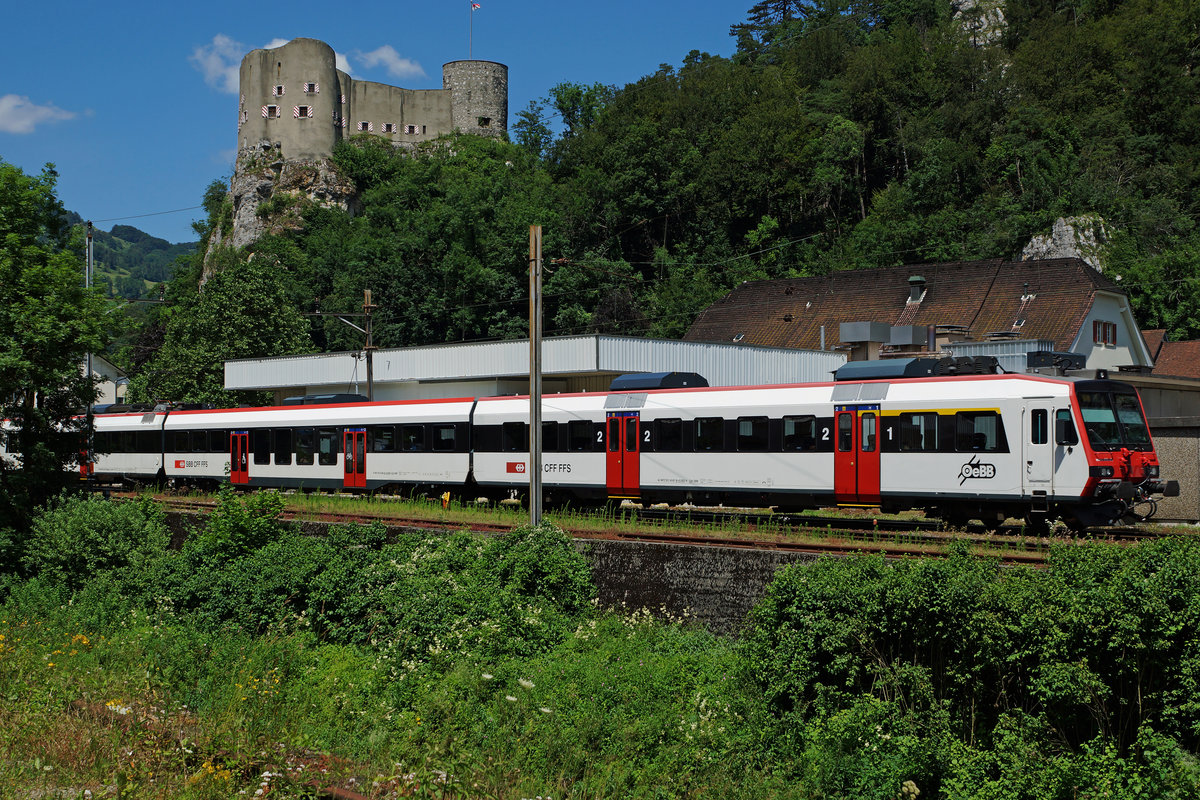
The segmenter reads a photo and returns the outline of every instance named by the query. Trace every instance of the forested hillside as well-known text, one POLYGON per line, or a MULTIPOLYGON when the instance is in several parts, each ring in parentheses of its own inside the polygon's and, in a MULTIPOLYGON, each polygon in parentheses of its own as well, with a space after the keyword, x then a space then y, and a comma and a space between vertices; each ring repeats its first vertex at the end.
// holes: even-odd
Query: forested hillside
MULTIPOLYGON (((126 225, 115 225, 107 232, 95 227, 93 237, 94 283, 104 288, 109 296, 130 299, 142 298, 157 284, 172 279, 177 259, 195 252, 195 243, 174 244, 151 235, 135 227, 126 225)), ((84 224, 84 220, 74 212, 67 214, 68 223, 73 226, 84 224)))
MULTIPOLYGON (((1141 326, 1166 328, 1173 339, 1200 337, 1197 182, 1200 165, 1200 109, 1195 66, 1200 42, 1200 9, 1186 0, 1133 0, 1126 2, 1011 0, 993 12, 931 0, 875 0, 861 4, 770 0, 730 23, 737 50, 729 59, 697 52, 626 87, 562 84, 514 116, 510 143, 462 137, 435 142, 412 155, 359 136, 336 151, 334 160, 360 191, 358 215, 299 204, 302 223, 252 245, 251 269, 270 285, 263 291, 289 296, 293 309, 254 309, 254 325, 272 325, 271 314, 356 309, 366 288, 379 306, 375 336, 382 347, 521 336, 524 330, 528 225, 545 227, 547 333, 616 332, 672 337, 684 334, 697 312, 743 280, 923 262, 1017 256, 1032 235, 1048 232, 1056 218, 1088 214, 1103 218, 1107 271, 1128 288, 1141 326)), ((290 348, 345 349, 362 347, 358 333, 329 321, 288 342, 290 348)), ((199 268, 176 289, 175 317, 188 316, 199 268)), ((228 223, 229 207, 211 196, 209 229, 228 223)), ((265 208, 297 214, 296 203, 281 196, 265 208)), ((178 384, 170 392, 200 394, 195 386, 178 384)), ((158 331, 171 341, 164 317, 158 331)), ((247 253, 224 257, 245 263, 247 253)))

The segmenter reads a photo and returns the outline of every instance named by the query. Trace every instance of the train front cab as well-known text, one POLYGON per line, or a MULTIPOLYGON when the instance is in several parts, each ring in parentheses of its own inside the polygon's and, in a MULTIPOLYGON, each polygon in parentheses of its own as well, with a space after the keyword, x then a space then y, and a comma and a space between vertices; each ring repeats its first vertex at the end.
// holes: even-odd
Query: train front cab
POLYGON ((1081 448, 1086 458, 1087 470, 1086 482, 1075 514, 1083 525, 1106 524, 1144 520, 1154 514, 1155 496, 1179 496, 1178 481, 1161 481, 1160 466, 1139 396, 1132 386, 1114 380, 1078 380, 1072 384, 1073 413, 1069 419, 1064 415, 1057 416, 1055 422, 1056 446, 1081 448))

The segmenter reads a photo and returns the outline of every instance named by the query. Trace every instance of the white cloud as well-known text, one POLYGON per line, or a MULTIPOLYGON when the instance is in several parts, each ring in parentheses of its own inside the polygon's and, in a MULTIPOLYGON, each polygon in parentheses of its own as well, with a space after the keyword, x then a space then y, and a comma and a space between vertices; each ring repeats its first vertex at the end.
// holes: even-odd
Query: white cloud
POLYGON ((19 134, 32 133, 39 124, 72 119, 77 113, 61 109, 51 104, 39 106, 31 102, 28 97, 9 94, 0 96, 0 132, 19 134))
POLYGON ((239 71, 241 59, 247 51, 244 45, 223 34, 217 34, 209 45, 197 46, 188 60, 204 75, 205 82, 210 86, 228 94, 237 94, 239 89, 239 71))
POLYGON ((396 78, 424 77, 425 73, 419 63, 410 59, 401 57, 391 45, 386 45, 370 52, 358 52, 355 57, 361 60, 368 69, 383 65, 390 76, 396 78))

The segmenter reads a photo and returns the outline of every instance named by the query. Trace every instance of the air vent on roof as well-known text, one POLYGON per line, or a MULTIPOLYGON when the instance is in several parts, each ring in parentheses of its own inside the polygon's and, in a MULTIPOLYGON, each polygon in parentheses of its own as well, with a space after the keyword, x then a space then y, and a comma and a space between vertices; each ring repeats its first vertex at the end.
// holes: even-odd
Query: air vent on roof
POLYGON ((738 333, 733 337, 732 341, 736 343, 742 341, 744 337, 744 333, 738 333))

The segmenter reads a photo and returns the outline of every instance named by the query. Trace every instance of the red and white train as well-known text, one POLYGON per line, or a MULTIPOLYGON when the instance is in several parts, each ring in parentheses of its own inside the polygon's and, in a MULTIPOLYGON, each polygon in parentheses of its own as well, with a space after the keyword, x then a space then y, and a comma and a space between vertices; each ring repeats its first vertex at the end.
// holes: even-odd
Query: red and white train
MULTIPOLYGON (((1161 480, 1159 463, 1137 393, 1131 385, 1108 379, 1009 374, 937 375, 936 360, 850 363, 829 383, 726 388, 639 388, 636 382, 608 392, 546 395, 542 412, 543 485, 547 503, 595 503, 624 497, 641 502, 797 509, 846 504, 878 505, 889 511, 921 507, 956 524, 974 518, 992 526, 1012 516, 1038 523, 1060 517, 1081 528, 1149 516, 1158 496, 1179 494, 1177 482, 1161 480)), ((213 410, 157 410, 96 415, 92 467, 97 478, 186 483, 232 482, 235 486, 377 490, 513 497, 528 490, 529 397, 510 396, 391 402, 359 402, 213 410)))

